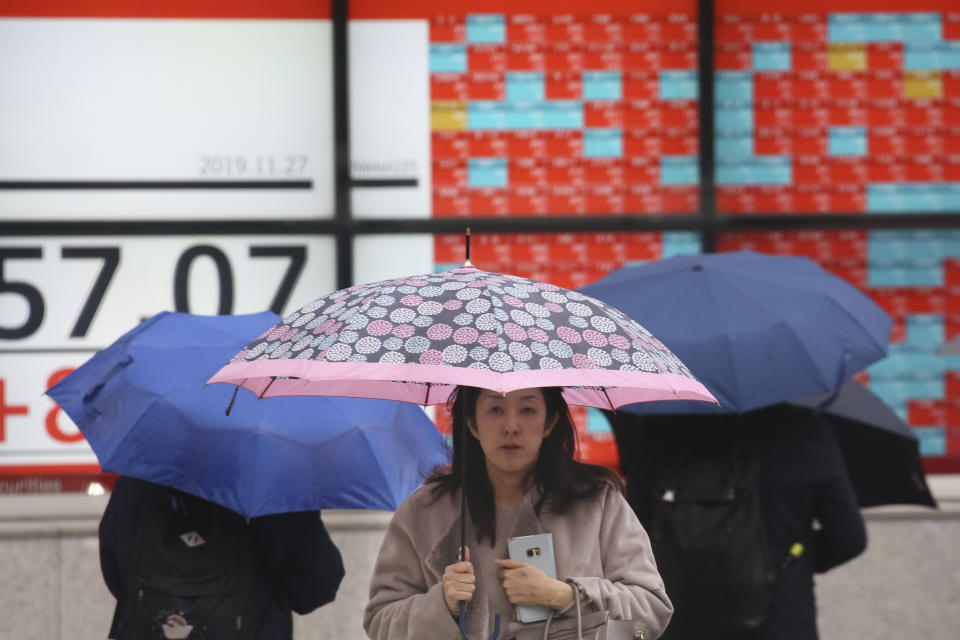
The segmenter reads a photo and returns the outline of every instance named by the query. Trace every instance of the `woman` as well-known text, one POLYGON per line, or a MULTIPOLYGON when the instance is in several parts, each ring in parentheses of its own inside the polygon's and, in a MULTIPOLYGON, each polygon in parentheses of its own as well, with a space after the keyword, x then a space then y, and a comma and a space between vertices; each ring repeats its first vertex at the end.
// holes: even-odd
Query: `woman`
POLYGON ((484 389, 458 387, 452 409, 454 449, 453 467, 435 473, 399 507, 388 528, 372 577, 370 597, 364 616, 364 628, 373 640, 452 640, 460 637, 457 618, 459 600, 469 600, 467 630, 473 640, 487 640, 497 613, 505 622, 502 638, 508 639, 535 626, 538 639, 544 623, 516 623, 516 605, 545 605, 556 612, 551 631, 564 627, 557 621, 576 616, 575 588, 580 591, 583 614, 600 611, 615 619, 637 619, 647 639, 659 637, 673 611, 653 558, 648 537, 624 498, 619 478, 606 468, 574 461, 575 431, 559 388, 532 388, 502 394, 484 389), (552 531, 559 579, 553 579, 527 563, 507 559, 507 538, 552 531), (467 446, 467 544, 465 560, 458 562, 461 442, 467 446))

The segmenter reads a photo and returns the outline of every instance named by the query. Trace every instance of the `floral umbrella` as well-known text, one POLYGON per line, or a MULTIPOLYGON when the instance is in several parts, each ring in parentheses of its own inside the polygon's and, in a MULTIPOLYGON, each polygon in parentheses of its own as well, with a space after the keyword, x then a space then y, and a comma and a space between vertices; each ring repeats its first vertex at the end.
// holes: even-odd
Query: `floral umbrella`
POLYGON ((393 399, 426 405, 446 403, 457 384, 503 392, 539 386, 559 386, 569 404, 612 409, 631 403, 673 399, 717 401, 672 352, 643 327, 613 307, 578 292, 529 279, 479 270, 467 262, 462 268, 359 285, 314 300, 289 315, 243 349, 208 382, 232 383, 263 397, 298 395, 342 396, 393 399))

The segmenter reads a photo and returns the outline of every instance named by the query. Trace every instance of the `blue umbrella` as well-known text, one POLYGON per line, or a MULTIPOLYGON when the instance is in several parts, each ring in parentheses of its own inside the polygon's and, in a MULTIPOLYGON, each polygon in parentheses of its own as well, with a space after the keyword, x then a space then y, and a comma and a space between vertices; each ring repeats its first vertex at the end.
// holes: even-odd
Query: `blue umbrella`
POLYGON ((165 311, 143 322, 47 391, 80 428, 105 471, 136 477, 186 491, 251 517, 275 513, 319 509, 395 509, 436 465, 447 463, 450 455, 442 436, 420 407, 393 401, 327 397, 317 398, 286 397, 260 403, 250 394, 238 394, 229 416, 225 412, 234 390, 224 385, 204 386, 207 379, 249 341, 281 320, 271 312, 239 316, 201 316, 165 311))
POLYGON ((579 290, 621 310, 659 338, 719 400, 721 406, 681 401, 632 404, 626 410, 641 413, 684 413, 743 412, 802 396, 833 391, 856 372, 885 356, 893 319, 860 290, 806 258, 745 251, 677 257, 655 263, 622 268, 579 290))
POLYGON ((927 485, 919 453, 919 441, 909 426, 877 396, 856 381, 850 380, 834 393, 795 399, 791 403, 816 411, 832 425, 844 455, 850 478, 862 507, 888 504, 913 504, 937 507, 936 503, 927 485))

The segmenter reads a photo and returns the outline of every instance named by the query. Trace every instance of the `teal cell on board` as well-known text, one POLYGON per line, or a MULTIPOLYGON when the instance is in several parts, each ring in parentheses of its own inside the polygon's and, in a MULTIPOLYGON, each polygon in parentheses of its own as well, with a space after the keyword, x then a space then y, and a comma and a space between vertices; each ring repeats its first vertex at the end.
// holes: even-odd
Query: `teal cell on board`
POLYGON ((467 106, 467 125, 469 130, 501 130, 506 129, 506 111, 503 103, 496 101, 470 101, 467 106))
POLYGON ((586 422, 587 432, 592 433, 612 433, 612 429, 609 422, 600 410, 589 406, 586 411, 586 422))
POLYGON ((462 73, 467 71, 467 54, 465 45, 449 44, 431 44, 429 51, 429 67, 431 73, 452 72, 462 73))
POLYGON ((784 186, 792 184, 792 159, 788 156, 755 156, 754 158, 737 162, 731 162, 721 161, 716 164, 715 177, 717 184, 728 186, 784 186))
POLYGON ((549 101, 542 104, 542 109, 544 116, 544 127, 547 129, 579 129, 583 127, 584 120, 582 103, 578 101, 549 101))
POLYGON ((504 15, 496 14, 473 14, 466 17, 466 41, 471 44, 504 44, 506 40, 506 28, 504 15))
POLYGON ((740 133, 752 135, 754 130, 754 112, 752 106, 748 105, 742 105, 738 106, 717 108, 714 112, 715 122, 715 129, 718 134, 729 134, 740 133))
POLYGON ((468 187, 473 188, 505 188, 508 183, 508 177, 507 160, 498 158, 476 158, 468 160, 468 187))
POLYGON ((827 38, 829 43, 884 43, 897 42, 906 44, 939 42, 943 39, 942 19, 940 13, 922 12, 911 13, 833 13, 828 16, 827 38))
POLYGON ((583 153, 584 157, 592 158, 613 157, 622 157, 623 153, 623 139, 622 130, 618 129, 588 129, 583 130, 583 153))
POLYGON ((866 127, 831 127, 828 131, 828 153, 832 156, 867 156, 868 139, 866 127))
POLYGON ((919 452, 921 456, 932 457, 938 457, 945 456, 947 452, 946 429, 942 426, 922 426, 921 427, 911 427, 919 442, 919 452))
POLYGON ((920 43, 904 46, 904 69, 910 71, 953 71, 960 70, 960 41, 949 41, 938 43, 920 43))
POLYGON ((714 86, 714 102, 718 106, 730 103, 752 105, 754 92, 753 74, 746 72, 717 71, 715 75, 714 86))
POLYGON ((700 234, 696 232, 672 231, 666 231, 661 233, 661 247, 662 259, 666 259, 677 256, 686 255, 696 255, 702 253, 702 248, 700 234))
POLYGON ((699 183, 699 158, 696 156, 661 156, 660 161, 660 184, 665 185, 677 186, 696 185, 699 183))
POLYGON ((792 68, 791 45, 787 42, 764 42, 752 42, 752 70, 756 72, 788 72, 792 68))
POLYGON ((715 154, 717 158, 721 158, 725 161, 744 161, 753 159, 755 157, 754 150, 754 136, 747 134, 731 134, 729 135, 718 135, 715 139, 715 154))
POLYGON ((582 73, 582 96, 584 100, 618 100, 622 99, 622 74, 619 72, 609 72, 587 71, 582 73))
POLYGON ((506 100, 512 102, 541 102, 545 100, 545 77, 543 72, 507 72, 505 78, 506 100))
POLYGON ((504 113, 505 121, 505 128, 510 130, 525 129, 543 129, 545 125, 544 103, 528 103, 516 102, 504 104, 501 108, 504 113))
POLYGON ((918 262, 902 262, 898 263, 872 262, 868 267, 867 273, 869 287, 903 287, 907 286, 924 287, 943 287, 943 273, 942 264, 930 262, 926 263, 918 262))
POLYGON ((698 74, 694 71, 660 71, 658 76, 659 98, 662 100, 696 100, 699 94, 698 87, 698 74))

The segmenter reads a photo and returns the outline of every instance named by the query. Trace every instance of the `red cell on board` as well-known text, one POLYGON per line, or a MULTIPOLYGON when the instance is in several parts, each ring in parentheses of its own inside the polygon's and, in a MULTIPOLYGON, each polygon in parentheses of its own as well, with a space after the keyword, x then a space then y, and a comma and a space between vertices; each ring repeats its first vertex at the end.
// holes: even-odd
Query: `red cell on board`
POLYGON ((906 312, 912 314, 944 314, 947 310, 946 303, 947 299, 943 292, 943 289, 935 288, 928 288, 912 287, 906 290, 907 305, 906 306, 906 312))
POLYGON ((581 158, 583 149, 582 132, 578 131, 552 131, 545 134, 546 146, 546 153, 549 158, 581 158))
POLYGON ((943 104, 932 101, 909 101, 904 104, 903 110, 904 116, 904 124, 909 127, 944 126, 944 108, 943 104))
MULTIPOLYGON (((866 289, 868 282, 868 271, 866 265, 860 261, 838 261, 825 265, 826 270, 843 279, 861 289, 866 289)), ((862 209, 858 211, 854 210, 843 209, 844 212, 851 213, 857 213, 862 211, 862 209)), ((842 210, 834 207, 834 212, 839 212, 842 210)))
POLYGON ((534 44, 511 44, 507 51, 506 69, 509 71, 543 71, 545 68, 545 55, 540 47, 534 44))
MULTIPOLYGON (((960 258, 947 258, 943 259, 944 279, 945 287, 950 291, 950 299, 948 302, 952 311, 960 313, 960 258)), ((960 392, 957 396, 960 397, 960 392)))
POLYGON ((867 68, 871 71, 890 71, 903 72, 903 45, 900 43, 891 43, 867 43, 867 68))
POLYGON ((796 213, 807 213, 812 214, 829 213, 831 210, 831 190, 828 188, 814 187, 816 188, 797 188, 794 193, 794 205, 796 213))
POLYGON ((446 159, 461 160, 465 160, 469 157, 467 136, 465 133, 455 132, 434 132, 432 135, 432 155, 434 160, 442 160, 446 159))
POLYGON ((623 25, 623 33, 622 40, 629 42, 641 42, 645 41, 654 42, 659 42, 661 38, 661 23, 651 18, 651 16, 644 14, 635 14, 630 16, 623 25))
POLYGON ((841 73, 831 74, 828 78, 828 89, 830 97, 834 100, 858 100, 863 98, 866 92, 867 86, 867 74, 859 73, 845 72, 841 73))
POLYGON ((658 72, 661 68, 661 53, 656 44, 648 43, 639 43, 631 42, 622 49, 621 61, 623 70, 628 72, 639 71, 658 72))
POLYGON ((723 48, 717 47, 714 53, 714 63, 716 71, 747 71, 751 70, 752 64, 752 57, 750 49, 741 47, 733 48, 723 48))
POLYGON ((830 167, 827 163, 801 157, 794 160, 793 165, 793 182, 797 185, 824 185, 829 184, 830 167))
POLYGON ((632 233, 617 234, 621 239, 620 243, 623 248, 622 258, 624 261, 653 260, 659 259, 662 255, 662 241, 660 233, 642 232, 632 233))
POLYGON ((916 132, 909 132, 905 137, 905 150, 908 155, 939 155, 945 153, 944 140, 944 135, 938 135, 936 131, 942 131, 942 129, 916 132))
POLYGON ((865 127, 867 124, 867 108, 858 101, 851 100, 840 103, 835 103, 830 110, 830 122, 831 126, 857 127, 865 127))
POLYGON ((801 128, 795 130, 793 138, 793 153, 797 156, 826 156, 829 149, 829 138, 826 128, 809 127, 801 128))
POLYGON ((956 98, 947 101, 944 110, 944 115, 943 119, 945 127, 960 127, 960 98, 956 98))
POLYGON ((584 127, 590 127, 609 128, 614 127, 619 128, 623 126, 624 119, 623 112, 623 102, 609 100, 607 101, 588 101, 583 103, 584 123, 584 127))
POLYGON ((624 199, 624 208, 627 213, 659 213, 663 212, 663 200, 659 190, 653 187, 645 185, 633 185, 626 191, 624 199))
POLYGON ((545 215, 548 211, 546 194, 541 190, 534 188, 512 188, 509 190, 508 203, 508 209, 511 215, 545 215))
POLYGON ((660 103, 661 126, 665 128, 692 129, 696 129, 699 124, 699 115, 696 101, 689 100, 665 100, 660 103))
POLYGON ((434 160, 433 165, 433 175, 432 179, 434 187, 443 187, 466 188, 468 185, 468 164, 466 160, 434 160))
POLYGON ((754 107, 754 125, 756 129, 769 128, 787 128, 793 126, 793 116, 794 110, 790 107, 776 101, 761 101, 754 107))
POLYGON ((870 183, 899 183, 906 181, 906 172, 904 166, 894 158, 890 157, 875 157, 872 157, 868 165, 868 169, 867 178, 870 183))
POLYGON ((438 217, 447 216, 464 216, 469 215, 469 199, 465 190, 451 189, 436 189, 435 187, 432 199, 432 207, 433 215, 438 217))
POLYGON ((545 96, 547 100, 579 100, 582 95, 582 74, 578 72, 552 72, 546 75, 545 82, 545 96))
POLYGON ((547 43, 583 43, 583 26, 574 16, 566 15, 551 16, 549 23, 544 24, 544 38, 547 43))
POLYGON ((622 76, 623 92, 623 98, 628 101, 633 100, 641 100, 652 101, 658 99, 658 82, 657 75, 653 73, 631 72, 622 76))
POLYGON ((830 109, 821 102, 817 101, 812 101, 805 105, 801 100, 794 111, 793 118, 795 126, 802 128, 824 128, 829 126, 830 122, 830 109))
POLYGON ((508 156, 512 158, 541 158, 545 156, 546 150, 546 144, 543 133, 528 131, 521 131, 510 132, 506 134, 508 156))
POLYGON ((945 71, 942 76, 944 91, 944 98, 951 99, 960 98, 960 71, 945 71))
POLYGON ((819 74, 803 73, 795 74, 792 87, 793 97, 798 100, 824 100, 830 98, 830 84, 828 80, 819 74))
POLYGON ((868 74, 866 84, 866 97, 871 100, 879 99, 894 100, 898 100, 903 97, 903 93, 902 72, 881 72, 881 73, 868 74))
POLYGON ((776 213, 792 213, 794 208, 794 189, 787 187, 762 187, 754 193, 754 205, 757 212, 776 213))
POLYGON ((507 157, 507 134, 502 132, 480 131, 473 131, 468 133, 468 146, 470 158, 476 158, 507 157))
POLYGON ((551 72, 581 72, 584 68, 584 55, 582 46, 576 44, 564 43, 562 44, 554 44, 546 48, 545 53, 545 70, 551 72))
POLYGON ((506 69, 506 49, 503 45, 483 44, 478 44, 474 45, 469 45, 467 49, 467 55, 468 71, 472 73, 487 73, 502 74, 506 69))
POLYGON ((823 73, 828 71, 828 53, 821 47, 812 48, 805 45, 801 45, 793 47, 792 54, 792 67, 794 71, 801 72, 805 72, 810 71, 823 73))
POLYGON ((918 156, 912 158, 905 165, 905 174, 907 182, 941 182, 944 178, 944 166, 942 160, 931 156, 918 156))
POLYGON ((866 197, 865 186, 860 186, 855 188, 841 188, 835 189, 831 196, 831 210, 835 213, 860 213, 865 211, 866 207, 866 197))
POLYGON ((556 187, 572 187, 581 188, 585 182, 585 174, 582 160, 576 159, 552 158, 549 162, 545 164, 547 184, 556 187))
POLYGON ((661 50, 660 58, 661 68, 665 70, 696 70, 697 64, 697 51, 695 45, 691 44, 687 45, 671 44, 661 50))
POLYGON ((696 22, 692 20, 680 21, 668 21, 662 24, 660 31, 662 41, 668 42, 696 43, 697 38, 697 29, 696 22))
POLYGON ((624 181, 624 164, 622 160, 613 158, 589 158, 583 160, 584 179, 587 186, 609 186, 622 185, 624 181))
POLYGON ((954 155, 952 156, 946 156, 943 162, 943 180, 946 182, 960 182, 960 157, 954 155))
POLYGON ((909 399, 907 402, 907 421, 910 425, 915 427, 926 426, 945 426, 946 412, 943 400, 925 399, 909 399))
POLYGON ((818 15, 816 20, 804 20, 802 19, 794 21, 791 27, 791 39, 793 43, 802 44, 814 44, 825 45, 827 38, 827 27, 825 18, 818 15))
MULTIPOLYGON (((740 213, 737 196, 738 192, 728 187, 721 187, 717 186, 715 194, 715 204, 716 208, 719 213, 740 213)), ((721 248, 718 243, 718 250, 732 250, 725 247, 721 248)))
POLYGON ((468 83, 466 74, 439 73, 435 73, 430 75, 430 90, 431 100, 464 101, 468 100, 468 83))
POLYGON ((906 147, 906 136, 902 134, 900 129, 890 128, 872 128, 868 130, 868 153, 873 156, 891 156, 896 157, 901 156, 905 153, 906 147))
POLYGON ((766 41, 789 42, 792 40, 792 23, 781 20, 777 21, 761 21, 754 22, 753 28, 755 41, 766 41))
POLYGON ((664 213, 677 214, 684 214, 697 212, 699 208, 699 195, 697 187, 679 187, 669 186, 661 188, 661 193, 662 209, 664 213))
POLYGON ((506 36, 507 42, 514 43, 519 43, 542 44, 545 38, 544 27, 540 20, 537 16, 526 14, 515 14, 508 17, 506 29, 506 36))
POLYGON ((663 124, 663 120, 659 103, 648 101, 631 100, 625 104, 625 108, 623 114, 623 122, 625 127, 630 128, 644 128, 659 129, 663 124))
POLYGON ((583 69, 591 71, 620 71, 623 67, 623 48, 618 44, 590 44, 585 46, 584 53, 583 69))
POLYGON ((559 188, 549 190, 547 197, 547 209, 549 214, 561 214, 576 215, 585 213, 586 202, 584 196, 579 189, 559 188))
POLYGON ((493 101, 502 101, 505 97, 505 85, 502 74, 484 73, 471 73, 467 85, 467 94, 469 100, 493 101))
POLYGON ((867 123, 871 130, 878 128, 889 128, 898 129, 906 125, 906 120, 905 113, 902 104, 899 100, 872 100, 867 107, 867 123))
POLYGON ((790 100, 793 96, 793 75, 788 72, 765 72, 753 74, 754 100, 768 99, 773 100, 790 100))
POLYGON ((960 40, 960 13, 954 12, 946 12, 943 17, 943 38, 946 40, 960 40))
POLYGON ((699 150, 699 141, 695 129, 670 129, 666 130, 665 135, 661 136, 661 151, 663 155, 682 155, 684 156, 697 155, 699 150))
POLYGON ((624 181, 627 185, 642 184, 646 184, 651 185, 659 183, 659 165, 656 158, 634 157, 630 157, 624 164, 624 181))
POLYGON ((508 165, 508 184, 512 187, 544 187, 547 183, 547 172, 543 162, 535 159, 526 158, 516 159, 511 158, 508 165))
POLYGON ((461 16, 435 16, 430 20, 429 35, 431 43, 461 43, 466 41, 466 28, 464 20, 461 16))
POLYGON ((626 131, 623 140, 623 146, 624 156, 631 157, 659 157, 662 153, 662 148, 661 139, 658 129, 645 129, 637 128, 626 131))
POLYGON ((589 214, 609 215, 622 214, 624 210, 624 197, 623 192, 620 188, 606 187, 594 187, 588 189, 585 195, 585 212, 589 214))
POLYGON ((585 23, 583 27, 583 38, 586 43, 619 43, 623 38, 623 23, 620 17, 607 14, 593 16, 590 22, 585 23))
POLYGON ((757 130, 754 140, 754 153, 757 155, 794 155, 794 134, 789 128, 766 128, 757 130))
POLYGON ((471 189, 469 193, 470 211, 471 215, 490 215, 505 216, 509 211, 509 194, 507 189, 471 189))
POLYGON ((727 16, 724 16, 716 21, 715 26, 715 40, 719 43, 739 43, 750 44, 755 40, 753 23, 746 21, 727 21, 727 16))

